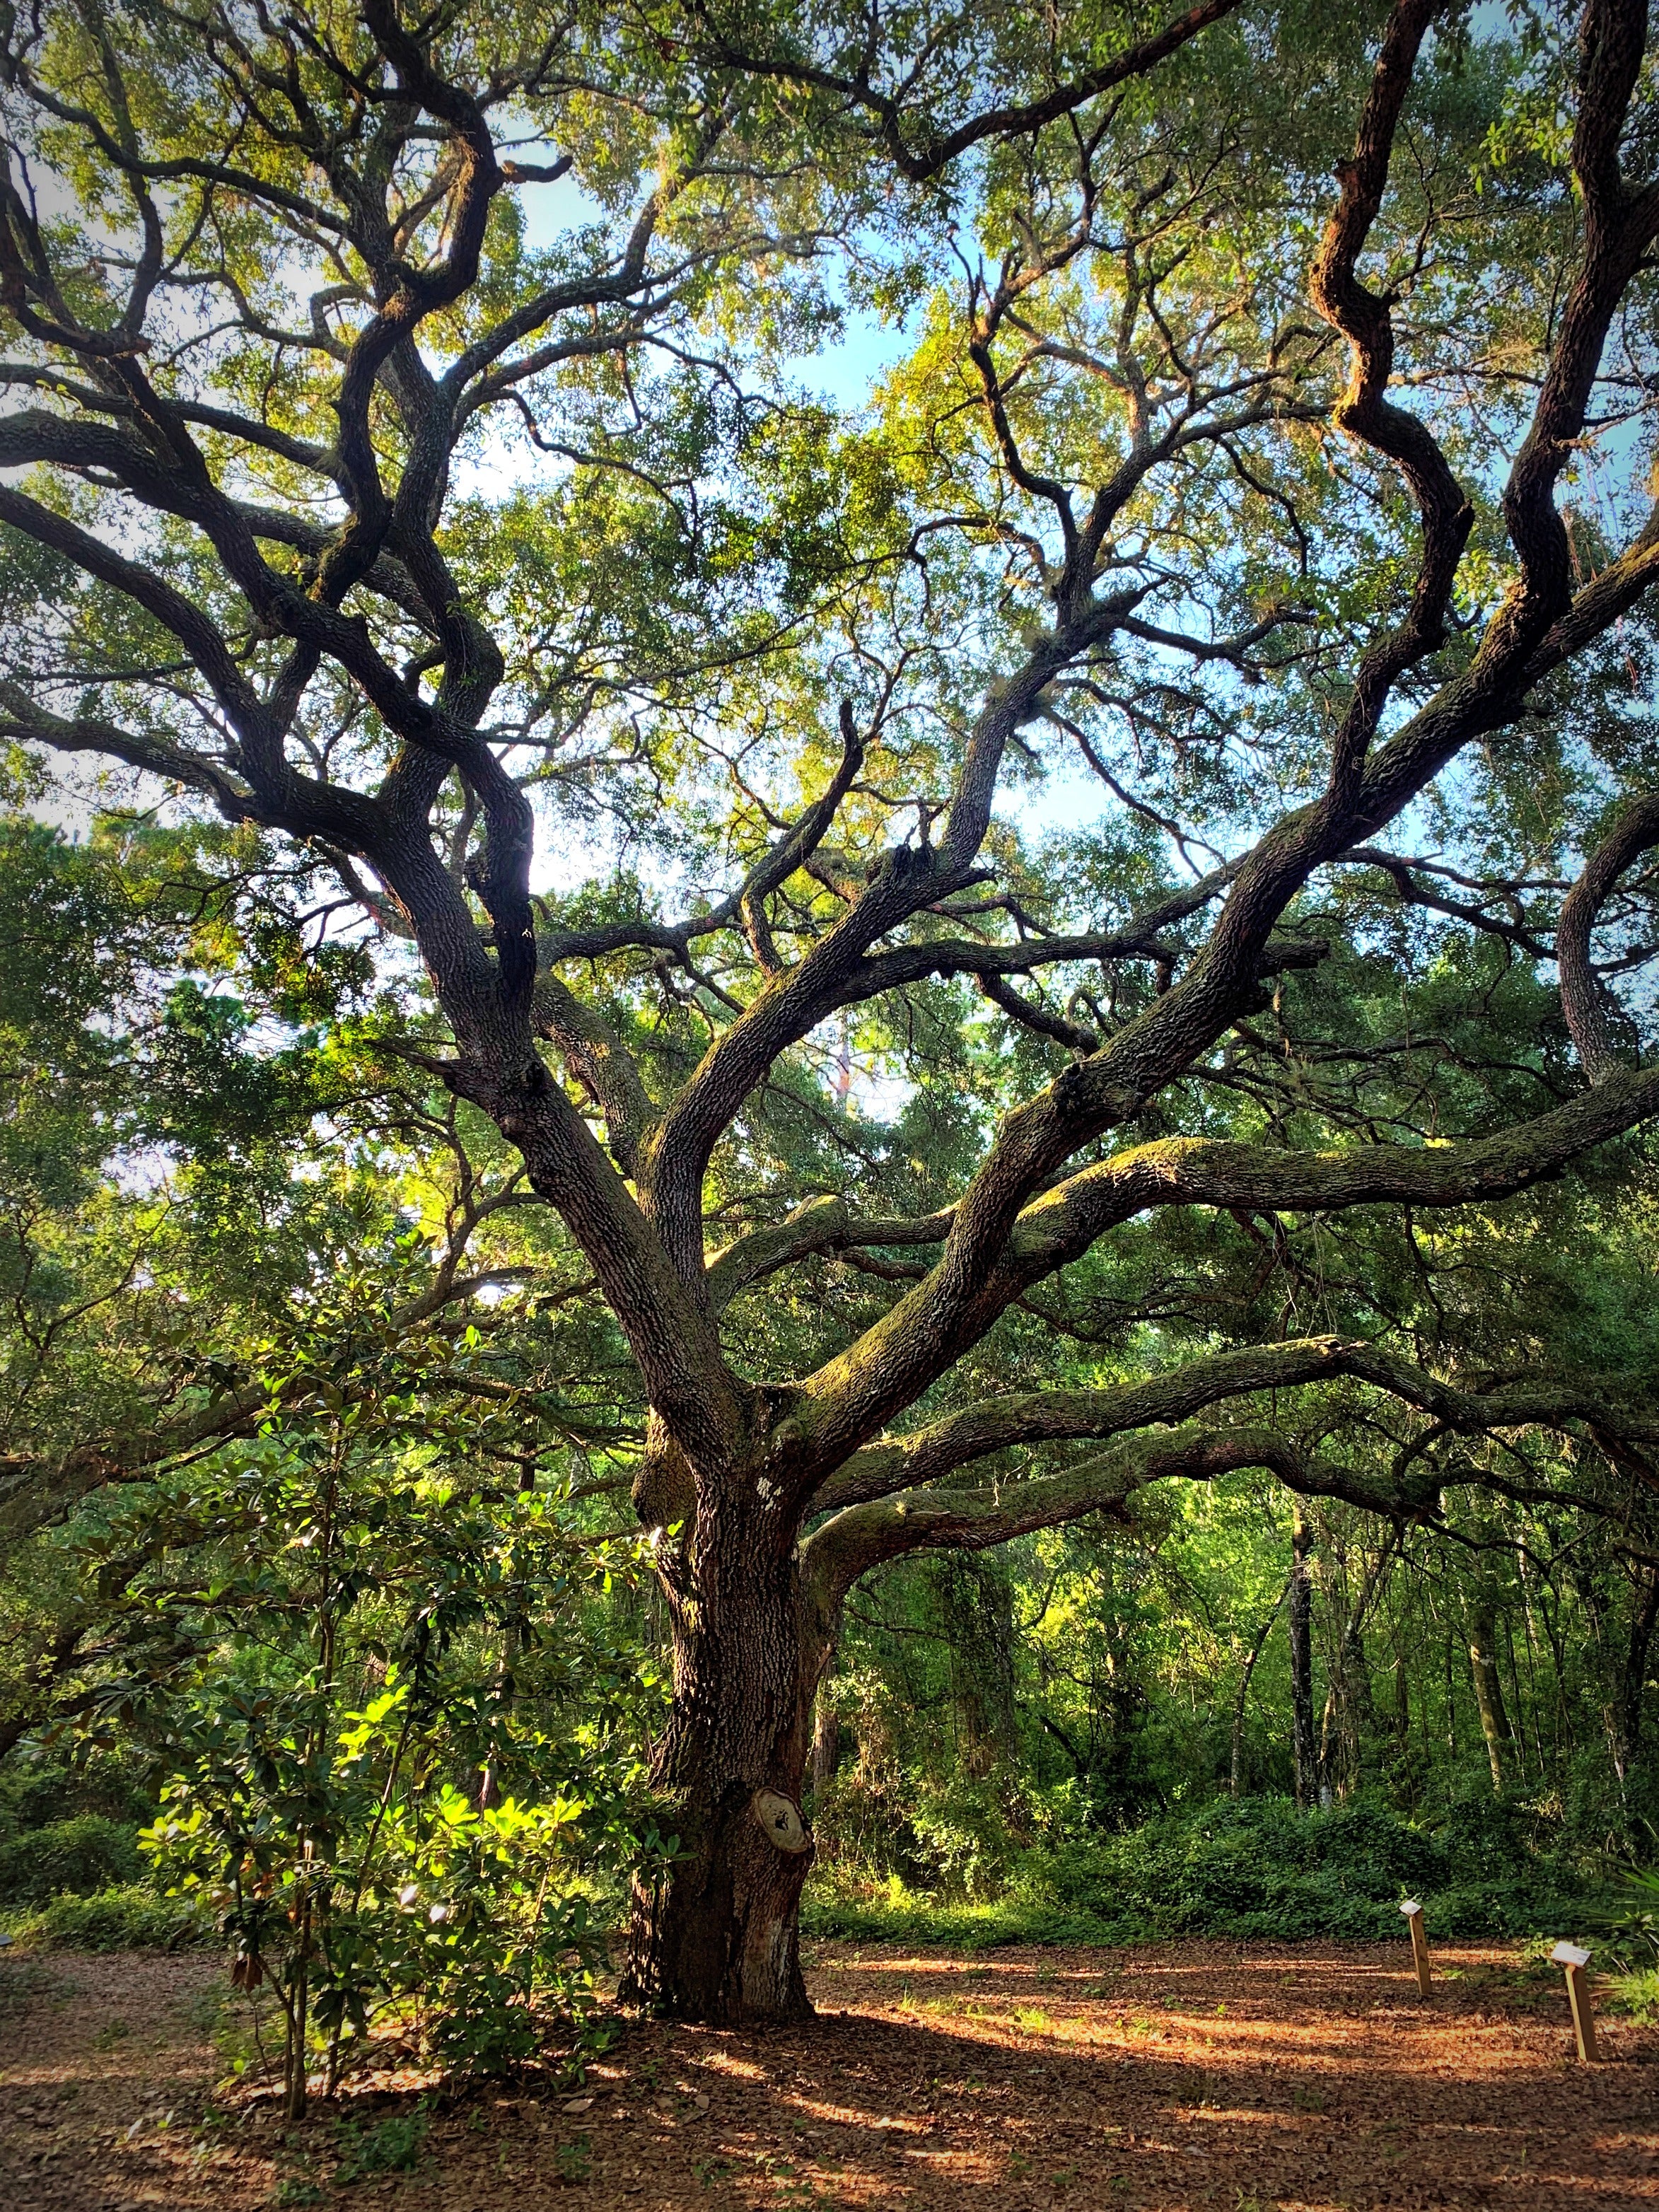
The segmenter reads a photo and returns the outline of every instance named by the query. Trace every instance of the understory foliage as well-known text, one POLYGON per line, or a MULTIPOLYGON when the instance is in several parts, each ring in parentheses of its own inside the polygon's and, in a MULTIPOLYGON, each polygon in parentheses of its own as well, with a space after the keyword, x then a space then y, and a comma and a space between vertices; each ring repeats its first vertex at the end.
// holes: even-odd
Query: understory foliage
POLYGON ((223 1942, 237 1987, 279 2023, 289 2113, 378 2043, 443 2068, 529 2062, 587 2008, 599 1937, 627 1913, 633 1999, 720 2021, 798 2015, 796 1916, 813 1853, 775 1851, 763 1806, 799 1801, 817 1846, 809 1896, 822 1926, 1170 1932, 1392 1932, 1406 1887, 1449 1929, 1556 1933, 1610 1867, 1651 1856, 1659 1821, 1659 71, 1637 1, 1220 0, 1162 16, 1151 6, 69 1, 0 10, 0 1889, 27 1925, 223 1942))
POLYGON ((816 1926, 917 1936, 931 1923, 993 1936, 1110 1941, 1177 1933, 1399 1937, 1398 1899, 1417 1894, 1445 1935, 1558 1933, 1587 1924, 1588 1900, 1619 1866, 1652 1854, 1656 1819, 1650 1656, 1641 1655, 1640 1596, 1605 1528, 1520 1523, 1496 1554, 1416 1542, 1352 1515, 1322 1516, 1310 1555, 1316 1763, 1297 1798, 1291 1645, 1283 1611, 1292 1532, 1272 1495, 1240 1487, 1128 1538, 1078 1531, 1021 1546, 964 1595, 922 1568, 890 1575, 865 1593, 826 1692, 815 1814, 823 1848, 816 1926), (1471 1656, 1471 1615, 1494 1638, 1502 1718, 1495 1743, 1486 1736, 1471 1656))
MULTIPOLYGON (((587 2007, 629 1872, 676 1848, 645 1772, 666 1699, 647 1544, 624 1509, 639 1419, 618 1348, 572 1309, 534 1209, 489 1204, 512 1184, 485 1132, 373 1054, 373 1011, 328 1010, 311 1030, 283 1023, 236 928, 214 938, 221 1060, 180 1137, 170 1040, 178 989, 157 962, 97 1047, 122 1069, 118 1115, 74 1090, 75 1054, 41 1001, 15 1013, 18 1054, 87 1163, 28 1218, 37 1271, 7 1342, 21 1435, 46 1439, 73 1389, 118 1406, 144 1389, 189 1445, 91 1492, 64 1522, 13 1550, 7 1579, 9 1761, 0 1779, 0 1897, 15 1928, 72 1946, 223 1942, 234 1981, 270 2008, 272 2059, 334 2073, 392 2039, 440 2065, 498 2069, 531 2057, 587 2007), (295 1113, 269 1066, 274 1038, 305 1103, 295 1113)), ((856 1593, 818 1699, 811 1806, 821 1850, 808 1920, 824 1931, 918 1939, 1114 1941, 1187 1933, 1397 1938, 1399 1895, 1419 1894, 1441 1934, 1517 1934, 1588 1928, 1607 1869, 1650 1850, 1658 1807, 1643 1496, 1563 1459, 1557 1492, 1536 1504, 1454 1505, 1444 1529, 1406 1528, 1334 1500, 1307 1508, 1315 1765, 1297 1777, 1286 1603, 1294 1517, 1282 1490, 1249 1474, 1151 1501, 1130 1521, 1076 1522, 988 1553, 897 1563, 856 1593), (1478 1630, 1496 1668, 1500 1734, 1490 1739, 1470 1654, 1478 1630)), ((1581 1339, 1584 1362, 1640 1356, 1651 1266, 1641 1206, 1605 1213, 1607 1184, 1555 1188, 1405 1257, 1387 1233, 1349 1241, 1347 1262, 1431 1313, 1454 1282, 1494 1362, 1581 1339)), ((17 825, 7 911, 21 931, 48 868, 97 888, 99 917, 142 910, 185 856, 112 819, 77 846, 17 825)), ((1354 1286, 1306 1274, 1287 1254, 1269 1294, 1334 1302, 1354 1286)), ((1022 1353, 1054 1373, 1054 1345, 1031 1334, 1022 1353)))
POLYGON ((637 1651, 606 1640, 598 1593, 611 1583, 611 1551, 562 1524, 560 1489, 479 1488, 464 1470, 477 1433, 429 1401, 434 1382, 463 1407, 478 1332, 432 1346, 392 1334, 392 1299, 348 1281, 298 1340, 261 1348, 272 1401, 252 1439, 223 1450, 180 1492, 164 1476, 86 1543, 83 1572, 119 1560, 124 1607, 143 1627, 134 1672, 105 1677, 82 1721, 88 1739, 147 1747, 162 1782, 157 1817, 140 1838, 165 1887, 205 1907, 232 1949, 235 1987, 273 1986, 283 2011, 290 2071, 307 2064, 308 2028, 328 2039, 331 2087, 344 2036, 367 2037, 375 2011, 402 2004, 415 2042, 441 2061, 495 2069, 537 2051, 546 2033, 537 2003, 580 2010, 597 1958, 591 1882, 665 1841, 629 1826, 639 1789, 639 1716, 650 1711, 652 1676, 637 1651), (563 1618, 575 1627, 544 1651, 536 1622, 563 1618))
POLYGON ((673 1846, 654 1825, 642 1765, 664 1691, 635 1594, 642 1540, 617 1514, 626 1479, 599 1461, 635 1416, 605 1384, 606 1345, 561 1320, 558 1278, 520 1237, 513 1179, 477 1139, 467 1152, 451 1104, 368 1064, 374 1013, 344 1019, 330 995, 354 980, 325 965, 298 1008, 280 927, 232 916, 198 851, 132 822, 102 822, 78 845, 16 817, 3 840, 9 939, 23 952, 44 902, 76 910, 89 959, 122 981, 96 1011, 55 1000, 14 967, 10 1201, 6 1385, 12 1437, 73 1468, 73 1440, 133 1426, 139 1463, 112 1483, 106 1466, 77 1511, 8 1561, 6 1743, 15 1747, 0 1803, 0 1901, 25 1933, 77 1946, 222 1942, 234 1986, 267 2008, 289 2087, 319 2063, 330 2085, 375 2028, 441 2066, 500 2070, 586 2017, 606 1926, 629 1871, 673 1846))

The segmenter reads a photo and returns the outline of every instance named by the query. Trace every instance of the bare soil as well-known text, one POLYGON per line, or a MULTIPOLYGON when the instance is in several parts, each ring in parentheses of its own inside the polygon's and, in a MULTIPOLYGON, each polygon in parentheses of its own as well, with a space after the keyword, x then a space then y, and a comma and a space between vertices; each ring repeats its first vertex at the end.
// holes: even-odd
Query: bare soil
POLYGON ((195 1957, 0 1956, 0 2205, 53 2212, 244 2212, 270 2204, 402 2204, 405 2212, 639 2212, 649 2207, 771 2212, 802 2204, 944 2212, 994 2190, 997 2212, 1125 2207, 1125 2212, 1355 2212, 1374 2207, 1628 2208, 1659 2203, 1659 2031, 1604 2018, 1601 2066, 1577 2063, 1559 1976, 1498 1947, 1439 1949, 1434 1996, 1418 1999, 1407 1947, 1188 1943, 1116 1950, 1001 1950, 982 1959, 824 1943, 809 1961, 817 2021, 772 2036, 634 2022, 575 2093, 548 2075, 428 2097, 428 2130, 416 2168, 337 2185, 344 2127, 362 2138, 415 2108, 417 2084, 385 2073, 287 2130, 257 2087, 214 2099, 224 2061, 212 2038, 222 1967, 195 1957))

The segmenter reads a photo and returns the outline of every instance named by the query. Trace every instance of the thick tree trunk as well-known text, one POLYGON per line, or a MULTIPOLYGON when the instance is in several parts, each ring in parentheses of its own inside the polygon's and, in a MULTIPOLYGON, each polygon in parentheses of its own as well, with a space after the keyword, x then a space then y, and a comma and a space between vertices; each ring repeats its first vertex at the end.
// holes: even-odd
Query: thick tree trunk
POLYGON ((675 1694, 654 1776, 679 1841, 679 1853, 659 1881, 636 1883, 622 1999, 678 2018, 724 2025, 811 2015, 799 1960, 799 1903, 814 1848, 799 1808, 812 1697, 825 1644, 803 1618, 792 1543, 758 1506, 726 1492, 720 1512, 702 1511, 683 1577, 666 1577, 674 1619, 675 1694))

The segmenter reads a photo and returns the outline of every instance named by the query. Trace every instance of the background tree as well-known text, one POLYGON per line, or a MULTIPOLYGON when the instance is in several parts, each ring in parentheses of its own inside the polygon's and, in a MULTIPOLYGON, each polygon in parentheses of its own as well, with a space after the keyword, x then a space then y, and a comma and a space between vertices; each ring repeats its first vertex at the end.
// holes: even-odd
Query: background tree
MULTIPOLYGON (((1433 1524, 1449 1485, 1531 1497, 1500 1439, 1553 1435, 1644 1468, 1655 1427, 1644 1361, 1481 1360, 1482 1328, 1424 1255, 1652 1114, 1659 1076, 1631 1065, 1641 1004, 1613 990, 1645 957, 1652 796, 1644 595, 1659 564, 1644 490, 1655 185, 1642 6, 1590 0, 1571 37, 1525 13, 1491 32, 1431 0, 1344 12, 1206 6, 1132 33, 1116 11, 1073 10, 1052 35, 1018 11, 486 11, 301 10, 88 1, 8 20, 4 95, 12 158, 0 252, 15 407, 0 428, 9 669, 0 704, 19 744, 106 758, 329 867, 390 970, 413 944, 442 1020, 380 1041, 493 1124, 582 1258, 636 1365, 647 1437, 634 1492, 668 1609, 676 1689, 657 1764, 683 1849, 637 1895, 627 1993, 698 2018, 799 2012, 799 1791, 812 1699, 854 1583, 918 1550, 981 1550, 1133 1503, 1151 1485, 1264 1470, 1306 1500, 1433 1524), (906 317, 915 343, 868 412, 844 422, 801 393, 790 366, 852 303, 906 317), (1088 1379, 1049 1388, 1038 1352, 1066 1335, 1091 1349, 1088 1379), (1105 796, 1097 831, 1054 826, 1082 774, 1105 796), (1565 1024, 1514 1034, 1553 963, 1565 1024), (533 237, 516 195, 563 190, 568 216, 533 237)), ((1641 1312, 1603 1343, 1647 1352, 1641 1312)))

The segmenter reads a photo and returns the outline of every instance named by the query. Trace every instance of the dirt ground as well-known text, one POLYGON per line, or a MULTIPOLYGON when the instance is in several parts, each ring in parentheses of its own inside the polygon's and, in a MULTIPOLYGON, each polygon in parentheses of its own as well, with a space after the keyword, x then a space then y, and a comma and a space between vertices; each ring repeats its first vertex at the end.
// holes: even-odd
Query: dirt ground
POLYGON ((1497 1948, 1439 1950, 1435 1995, 1419 2001, 1406 1948, 1193 1943, 1121 1950, 1000 1951, 981 1959, 820 1944, 810 1960, 818 2021, 778 2036, 631 2024, 576 2094, 549 2081, 429 2099, 413 2170, 336 2179, 354 2144, 408 2143, 414 2091, 362 2090, 289 2131, 258 2094, 213 2103, 222 1966, 189 1956, 0 1956, 0 2206, 54 2212, 251 2212, 254 2206, 399 2203, 411 2212, 639 2212, 653 2206, 769 2212, 804 2204, 944 2212, 993 2189, 1000 2212, 1125 2207, 1125 2212, 1322 2212, 1376 2207, 1625 2208, 1659 2203, 1659 2031, 1604 2019, 1602 2066, 1577 2063, 1559 1976, 1497 1948))

